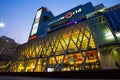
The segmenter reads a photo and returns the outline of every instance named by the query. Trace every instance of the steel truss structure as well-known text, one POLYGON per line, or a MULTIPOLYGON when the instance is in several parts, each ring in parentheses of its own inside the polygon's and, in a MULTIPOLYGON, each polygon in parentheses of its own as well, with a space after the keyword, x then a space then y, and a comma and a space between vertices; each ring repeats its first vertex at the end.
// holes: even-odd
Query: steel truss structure
POLYGON ((17 51, 16 51, 19 57, 17 60, 13 61, 13 64, 11 64, 12 68, 11 66, 10 71, 15 72, 42 72, 61 71, 69 71, 93 69, 101 69, 100 63, 99 60, 98 51, 94 42, 94 41, 93 37, 89 29, 89 27, 86 21, 79 23, 72 26, 69 26, 56 31, 50 33, 43 37, 39 38, 36 39, 22 45, 17 48, 17 51))

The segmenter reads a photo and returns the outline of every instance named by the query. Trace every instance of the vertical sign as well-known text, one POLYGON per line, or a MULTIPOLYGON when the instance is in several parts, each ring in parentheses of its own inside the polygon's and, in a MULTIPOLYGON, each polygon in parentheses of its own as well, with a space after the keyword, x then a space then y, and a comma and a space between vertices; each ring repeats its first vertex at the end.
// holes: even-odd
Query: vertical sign
POLYGON ((31 36, 35 35, 37 33, 39 22, 41 15, 42 9, 41 9, 37 12, 35 21, 34 23, 33 26, 31 33, 31 36))

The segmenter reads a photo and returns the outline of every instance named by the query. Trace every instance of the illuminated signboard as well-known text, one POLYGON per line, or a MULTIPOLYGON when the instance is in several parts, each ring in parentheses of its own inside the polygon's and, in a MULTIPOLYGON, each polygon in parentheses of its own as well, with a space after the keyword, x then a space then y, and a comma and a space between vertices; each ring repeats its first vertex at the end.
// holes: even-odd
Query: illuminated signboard
POLYGON ((33 26, 31 33, 31 36, 35 35, 37 33, 39 22, 41 15, 42 9, 41 9, 37 12, 35 21, 34 23, 33 26))
POLYGON ((71 18, 73 14, 72 12, 68 12, 67 14, 66 12, 65 18, 71 18))
POLYGON ((61 20, 64 20, 66 17, 66 19, 70 18, 76 14, 80 13, 82 10, 83 9, 79 8, 73 11, 68 11, 68 12, 64 14, 65 15, 52 21, 47 24, 49 25, 53 24, 61 20))
POLYGON ((78 23, 82 22, 84 19, 81 19, 73 21, 67 23, 67 26, 71 26, 78 23))

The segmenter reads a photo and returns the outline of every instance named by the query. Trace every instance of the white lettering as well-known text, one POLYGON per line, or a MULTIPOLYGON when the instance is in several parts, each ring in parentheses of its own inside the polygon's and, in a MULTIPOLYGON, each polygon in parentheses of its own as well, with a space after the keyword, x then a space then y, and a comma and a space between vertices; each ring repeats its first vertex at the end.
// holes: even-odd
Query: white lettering
POLYGON ((77 13, 79 11, 76 10, 75 12, 77 13))
POLYGON ((92 12, 88 14, 86 14, 86 18, 89 18, 93 16, 97 13, 97 11, 93 11, 95 12, 92 12))
MULTIPOLYGON (((48 25, 50 25, 58 21, 65 19, 65 16, 60 17, 62 18, 58 18, 58 19, 48 23, 48 25)), ((73 16, 74 15, 81 12, 82 10, 80 7, 79 9, 72 12, 73 16)))
POLYGON ((73 12, 73 16, 75 13, 76 12, 73 12))
POLYGON ((61 20, 65 18, 64 15, 62 18, 61 16, 61 20))
POLYGON ((81 7, 78 11, 79 12, 83 11, 82 10, 81 7))

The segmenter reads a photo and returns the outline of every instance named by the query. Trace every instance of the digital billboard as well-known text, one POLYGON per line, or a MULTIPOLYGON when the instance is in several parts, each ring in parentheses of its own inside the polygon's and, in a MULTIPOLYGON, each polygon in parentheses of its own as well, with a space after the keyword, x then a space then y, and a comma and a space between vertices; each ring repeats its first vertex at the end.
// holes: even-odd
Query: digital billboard
POLYGON ((42 9, 40 9, 39 11, 38 9, 35 19, 31 32, 30 36, 30 40, 33 39, 33 35, 34 37, 37 33, 39 25, 40 17, 41 17, 42 9), (31 37, 32 37, 32 38, 31 39, 31 37))

